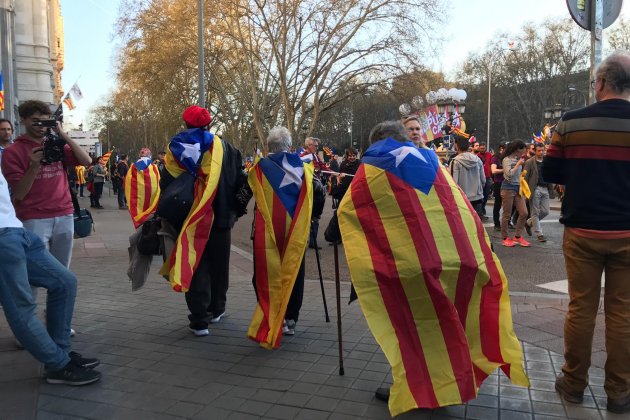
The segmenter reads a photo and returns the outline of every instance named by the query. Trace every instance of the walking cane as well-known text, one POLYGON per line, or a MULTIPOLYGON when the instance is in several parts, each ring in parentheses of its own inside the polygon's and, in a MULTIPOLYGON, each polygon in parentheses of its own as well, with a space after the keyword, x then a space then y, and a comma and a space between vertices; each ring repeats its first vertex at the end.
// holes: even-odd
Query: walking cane
POLYGON ((336 240, 334 243, 334 255, 335 277, 336 296, 337 316, 338 341, 339 359, 339 375, 342 376, 346 373, 344 371, 343 358, 342 330, 341 311, 340 286, 339 268, 338 253, 338 244, 336 240))
POLYGON ((324 307, 325 313, 325 320, 327 323, 330 322, 327 306, 324 287, 320 261, 319 248, 317 242, 316 236, 314 233, 313 225, 311 221, 311 235, 313 238, 313 242, 315 250, 317 266, 319 275, 321 289, 324 307))

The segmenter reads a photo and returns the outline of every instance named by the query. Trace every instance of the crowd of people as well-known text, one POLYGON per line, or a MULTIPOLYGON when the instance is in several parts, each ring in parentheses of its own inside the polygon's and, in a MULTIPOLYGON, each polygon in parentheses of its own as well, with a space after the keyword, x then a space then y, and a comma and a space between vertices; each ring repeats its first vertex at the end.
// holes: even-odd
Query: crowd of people
MULTIPOLYGON (((253 283, 258 305, 247 335, 267 348, 277 348, 281 335, 295 335, 304 289, 304 254, 307 247, 318 248, 317 235, 327 187, 335 208, 340 212, 338 237, 349 256, 361 246, 355 241, 342 241, 355 235, 358 225, 367 232, 365 238, 382 237, 376 220, 373 227, 365 225, 376 208, 370 195, 370 182, 382 182, 380 170, 389 170, 386 187, 393 190, 381 200, 393 199, 410 185, 426 194, 434 187, 442 202, 465 203, 471 212, 457 220, 472 226, 489 219, 484 212, 490 193, 494 196, 492 219, 505 247, 531 246, 523 236, 524 230, 541 242, 546 241, 540 221, 549 214, 549 201, 557 191, 563 194, 561 222, 566 226, 563 246, 569 282, 570 304, 565 326, 565 365, 555 387, 566 401, 581 402, 587 382, 594 322, 599 300, 601 274, 606 271, 605 310, 608 357, 605 384, 610 412, 630 412, 630 315, 628 311, 630 265, 630 184, 626 181, 630 165, 630 54, 621 51, 605 59, 597 71, 594 86, 598 103, 566 114, 557 126, 550 145, 526 143, 518 139, 500 143, 496 154, 483 145, 458 136, 454 155, 445 169, 422 142, 420 121, 416 115, 377 125, 370 136, 371 147, 361 156, 351 147, 347 148, 340 163, 336 154, 328 164, 321 159, 318 138, 306 137, 302 155, 290 152, 294 147, 290 131, 282 126, 270 130, 266 143, 269 153, 245 173, 241 151, 209 130, 212 118, 207 108, 189 106, 181 115, 186 129, 177 134, 154 161, 148 148, 141 150, 132 172, 158 169, 161 194, 150 215, 160 221, 160 250, 165 262, 161 272, 175 291, 183 292, 189 312, 188 328, 197 338, 209 335, 209 325, 220 322, 227 312, 231 231, 253 198, 256 202, 253 227, 254 271, 253 283), (465 200, 461 201, 445 186, 454 181, 465 200), (422 168, 423 175, 416 180, 409 168, 422 168), (413 166, 402 164, 412 158, 413 166)), ((47 382, 82 386, 99 380, 98 359, 85 357, 71 350, 72 318, 78 279, 69 271, 72 252, 74 210, 71 195, 82 197, 86 185, 94 208, 103 209, 100 199, 107 177, 115 184, 120 209, 129 210, 126 182, 132 171, 125 154, 108 171, 102 156, 93 159, 57 125, 53 131, 66 142, 60 159, 49 161, 43 146, 49 132, 44 123, 52 118, 47 104, 32 99, 18 106, 24 133, 11 142, 13 127, 10 121, 0 120, 0 303, 17 341, 45 365, 47 382), (46 323, 39 321, 36 308, 37 288, 47 288, 46 323)), ((431 214, 404 213, 407 223, 431 223, 431 214)), ((366 272, 381 282, 397 272, 376 269, 366 272)), ((427 275, 414 255, 412 271, 420 277, 427 275)), ((424 252, 440 252, 443 242, 432 247, 428 240, 424 252)), ((484 256, 489 267, 495 264, 491 253, 484 256)), ((473 236, 483 250, 485 238, 473 236)), ((381 391, 376 397, 388 399, 390 393, 381 391)), ((475 276, 459 280, 475 282, 475 276)))

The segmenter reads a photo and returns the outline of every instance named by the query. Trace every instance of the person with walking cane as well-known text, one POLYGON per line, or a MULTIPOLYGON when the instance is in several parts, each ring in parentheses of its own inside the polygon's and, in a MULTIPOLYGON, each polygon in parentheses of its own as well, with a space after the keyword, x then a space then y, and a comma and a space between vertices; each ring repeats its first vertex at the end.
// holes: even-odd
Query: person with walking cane
POLYGON ((313 176, 313 163, 303 162, 297 154, 289 152, 292 142, 291 134, 285 126, 271 129, 267 139, 269 154, 254 165, 248 175, 249 191, 244 191, 236 198, 244 207, 253 193, 256 203, 254 221, 254 285, 257 297, 257 305, 247 335, 266 349, 279 347, 282 334, 293 336, 301 307, 304 288, 304 258, 310 232, 311 220, 321 215, 324 204, 324 190, 319 180, 313 176))

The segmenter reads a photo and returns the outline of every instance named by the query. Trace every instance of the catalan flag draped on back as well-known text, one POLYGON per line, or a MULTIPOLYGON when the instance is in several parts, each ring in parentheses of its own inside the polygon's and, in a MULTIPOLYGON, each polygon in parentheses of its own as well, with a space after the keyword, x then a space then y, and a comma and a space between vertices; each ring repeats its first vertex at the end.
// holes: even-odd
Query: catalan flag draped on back
POLYGON ((393 382, 389 402, 390 413, 394 416, 418 407, 431 408, 463 403, 476 397, 479 385, 499 366, 514 384, 528 386, 528 381, 522 365, 522 350, 513 329, 506 277, 498 260, 492 251, 484 228, 464 195, 441 164, 432 150, 415 148, 412 143, 387 139, 373 144, 363 156, 363 162, 338 208, 338 218, 353 284, 370 328, 392 367, 393 382))
POLYGON ((277 348, 280 344, 281 330, 290 296, 307 246, 313 202, 313 164, 303 162, 297 154, 283 152, 271 154, 258 161, 249 173, 248 182, 256 202, 254 241, 255 280, 258 302, 248 332, 249 337, 267 349, 277 348))
POLYGON ((133 223, 136 228, 146 221, 156 210, 160 193, 160 189, 159 185, 160 175, 157 165, 153 164, 150 157, 143 157, 131 165, 124 179, 124 190, 129 210, 133 223))
POLYGON ((196 176, 194 188, 194 201, 177 239, 174 249, 159 273, 168 276, 172 287, 177 292, 187 292, 208 240, 214 219, 214 212, 212 206, 218 186, 224 154, 224 146, 219 137, 199 128, 192 128, 184 131, 176 135, 171 141, 165 159, 165 168, 175 179, 184 172, 188 172, 196 176))

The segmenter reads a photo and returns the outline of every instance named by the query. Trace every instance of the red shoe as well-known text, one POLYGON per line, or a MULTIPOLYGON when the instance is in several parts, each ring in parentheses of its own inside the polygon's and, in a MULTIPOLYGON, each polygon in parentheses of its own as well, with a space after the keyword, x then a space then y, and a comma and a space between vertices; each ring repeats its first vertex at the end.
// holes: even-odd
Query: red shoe
POLYGON ((514 243, 524 247, 528 247, 530 246, 530 242, 526 241, 523 237, 516 238, 516 236, 513 241, 514 243))
POLYGON ((507 237, 502 241, 502 245, 506 246, 507 247, 513 247, 517 244, 511 238, 507 237))

